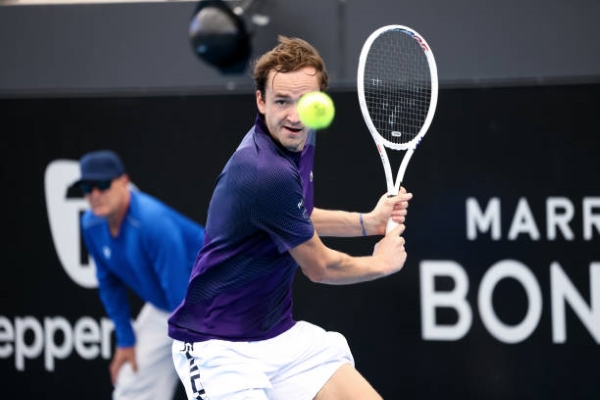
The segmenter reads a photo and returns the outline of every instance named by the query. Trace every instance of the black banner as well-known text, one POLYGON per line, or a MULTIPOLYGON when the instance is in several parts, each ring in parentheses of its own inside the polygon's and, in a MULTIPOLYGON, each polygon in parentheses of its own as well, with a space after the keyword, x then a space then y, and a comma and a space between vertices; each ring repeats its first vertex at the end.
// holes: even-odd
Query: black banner
MULTIPOLYGON (((378 281, 349 286, 315 285, 298 273, 295 289, 295 316, 343 333, 352 347, 358 369, 386 399, 565 399, 597 399, 600 394, 598 361, 600 357, 600 178, 600 123, 596 115, 600 85, 442 89, 434 122, 409 163, 403 186, 416 195, 410 204, 406 233, 408 260, 402 272, 378 281)), ((120 152, 133 183, 203 224, 215 178, 253 121, 256 106, 252 95, 1 99, 0 129, 4 137, 2 173, 5 221, 2 309, 0 313, 0 367, 7 399, 30 397, 105 399, 110 397, 108 366, 114 341, 111 322, 105 317, 95 289, 94 269, 81 243, 77 216, 87 205, 82 197, 65 189, 78 177, 77 158, 86 151, 107 147, 120 152)), ((386 188, 381 162, 359 111, 356 92, 333 92, 337 118, 329 129, 318 133, 315 173, 315 202, 318 207, 369 211, 386 188)), ((369 254, 377 238, 325 239, 326 244, 355 255, 369 254)), ((398 154, 390 153, 395 168, 399 165, 398 154)))

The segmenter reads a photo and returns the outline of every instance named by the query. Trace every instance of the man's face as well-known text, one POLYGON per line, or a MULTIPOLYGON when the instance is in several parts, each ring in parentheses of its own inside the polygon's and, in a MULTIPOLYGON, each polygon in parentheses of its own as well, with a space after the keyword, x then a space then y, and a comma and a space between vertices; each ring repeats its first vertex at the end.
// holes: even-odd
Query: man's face
POLYGON ((128 184, 129 180, 126 174, 110 181, 110 185, 107 189, 103 182, 90 182, 84 193, 85 197, 89 204, 93 213, 97 216, 108 218, 119 213, 124 203, 126 206, 126 199, 128 188, 128 184))
POLYGON ((309 129, 303 125, 298 116, 297 109, 297 103, 301 96, 312 91, 319 91, 320 87, 315 69, 311 67, 306 67, 297 71, 286 73, 282 73, 272 70, 269 74, 266 86, 264 99, 260 91, 256 92, 257 105, 259 110, 265 117, 265 122, 272 137, 289 150, 297 152, 302 151, 307 140, 309 129))

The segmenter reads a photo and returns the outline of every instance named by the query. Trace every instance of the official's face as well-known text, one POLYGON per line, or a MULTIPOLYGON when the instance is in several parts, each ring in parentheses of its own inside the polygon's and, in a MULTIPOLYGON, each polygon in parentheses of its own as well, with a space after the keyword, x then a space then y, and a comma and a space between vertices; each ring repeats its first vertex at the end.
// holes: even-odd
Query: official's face
POLYGON ((98 216, 107 218, 120 213, 122 207, 128 206, 126 201, 127 197, 129 179, 126 174, 112 180, 109 188, 102 190, 96 186, 93 186, 90 192, 84 195, 89 204, 93 213, 98 216))
POLYGON ((297 71, 286 73, 282 73, 272 70, 269 74, 266 85, 264 99, 260 91, 256 92, 257 105, 259 110, 265 117, 265 122, 272 137, 290 151, 302 151, 307 140, 309 129, 303 125, 298 116, 297 109, 297 103, 301 96, 312 91, 319 91, 320 88, 315 68, 307 67, 297 71))

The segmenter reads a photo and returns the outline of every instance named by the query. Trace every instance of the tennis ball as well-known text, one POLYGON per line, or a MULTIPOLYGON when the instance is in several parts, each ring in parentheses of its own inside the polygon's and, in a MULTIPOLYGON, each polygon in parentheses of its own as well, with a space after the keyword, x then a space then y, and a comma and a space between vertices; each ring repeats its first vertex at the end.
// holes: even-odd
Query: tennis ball
POLYGON ((331 123, 335 114, 335 109, 333 101, 326 93, 317 91, 304 94, 298 102, 297 109, 298 115, 303 124, 310 129, 323 129, 328 127, 331 123))

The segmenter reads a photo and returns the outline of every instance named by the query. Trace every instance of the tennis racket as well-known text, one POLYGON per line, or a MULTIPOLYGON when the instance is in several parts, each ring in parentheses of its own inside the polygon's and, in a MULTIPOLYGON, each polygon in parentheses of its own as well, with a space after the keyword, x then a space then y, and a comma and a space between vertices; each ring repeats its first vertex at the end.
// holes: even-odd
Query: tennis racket
MULTIPOLYGON (((374 140, 384 168, 388 195, 395 196, 399 192, 407 166, 417 146, 426 133, 432 121, 436 108, 438 93, 437 67, 431 49, 423 37, 412 29, 401 25, 387 25, 376 30, 366 39, 360 54, 357 78, 357 89, 360 106, 365 122, 374 140), (392 171, 386 148, 399 151, 405 151, 395 182, 392 175, 392 171)), ((396 225, 390 218, 387 227, 387 232, 396 225)))

